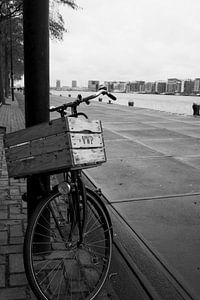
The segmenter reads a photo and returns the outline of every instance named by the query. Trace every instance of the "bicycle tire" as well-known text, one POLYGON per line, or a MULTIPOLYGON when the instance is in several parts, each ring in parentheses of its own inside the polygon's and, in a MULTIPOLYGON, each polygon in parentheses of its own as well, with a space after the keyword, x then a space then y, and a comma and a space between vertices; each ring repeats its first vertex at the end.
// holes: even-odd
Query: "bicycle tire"
POLYGON ((87 191, 86 195, 87 201, 87 219, 84 227, 83 242, 81 246, 77 247, 78 230, 74 229, 71 245, 66 241, 69 234, 70 221, 67 216, 68 203, 59 192, 54 192, 48 197, 40 202, 32 216, 27 227, 24 243, 24 265, 28 281, 34 293, 38 299, 47 300, 58 299, 56 300, 68 299, 73 300, 82 299, 93 300, 101 289, 107 277, 111 261, 112 249, 112 233, 107 215, 104 208, 99 200, 98 196, 95 196, 87 191), (34 241, 35 237, 39 234, 37 230, 41 227, 48 227, 50 236, 47 242, 34 241), (50 210, 50 204, 53 209, 60 227, 65 237, 65 243, 62 239, 60 235, 51 211, 50 210), (47 226, 39 224, 43 218, 44 210, 49 211, 49 218, 47 226), (58 214, 56 204, 61 210, 63 220, 60 220, 60 210, 58 214), (41 248, 40 252, 35 252, 34 247, 39 245, 41 248), (41 249, 45 244, 50 249, 41 249))

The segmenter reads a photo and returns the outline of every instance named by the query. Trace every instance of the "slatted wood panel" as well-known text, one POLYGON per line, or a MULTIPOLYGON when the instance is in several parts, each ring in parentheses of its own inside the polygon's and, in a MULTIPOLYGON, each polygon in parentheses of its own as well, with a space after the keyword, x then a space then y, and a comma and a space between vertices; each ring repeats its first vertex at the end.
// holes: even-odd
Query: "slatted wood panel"
POLYGON ((72 149, 74 161, 74 165, 77 165, 88 164, 88 162, 91 164, 101 163, 105 162, 105 152, 103 148, 96 148, 92 149, 72 149))
POLYGON ((72 165, 72 158, 71 153, 69 149, 63 149, 65 150, 44 154, 46 155, 39 155, 30 157, 22 160, 8 161, 7 162, 8 173, 10 177, 20 178, 39 173, 50 173, 56 170, 57 171, 64 169, 68 169, 73 166, 72 165))
POLYGON ((6 147, 8 147, 27 142, 33 140, 39 139, 44 137, 61 133, 66 131, 69 129, 66 127, 66 123, 65 118, 59 118, 46 123, 42 123, 34 126, 14 132, 11 133, 5 136, 4 141, 5 148, 6 147))
POLYGON ((4 139, 5 150, 8 167, 8 172, 10 177, 25 177, 29 175, 40 173, 51 173, 63 169, 83 168, 90 167, 106 161, 105 151, 101 123, 100 121, 91 121, 81 118, 59 118, 48 123, 44 123, 15 132, 6 135, 4 139))
POLYGON ((80 118, 76 118, 70 117, 68 119, 67 117, 69 130, 71 132, 78 132, 87 131, 95 133, 99 133, 102 132, 101 122, 99 120, 95 120, 89 121, 85 119, 80 118))
POLYGON ((52 135, 47 137, 35 140, 34 140, 21 144, 18 146, 7 148, 5 151, 7 159, 11 161, 16 160, 24 159, 30 157, 40 155, 44 155, 51 152, 63 150, 64 148, 69 149, 70 147, 69 133, 62 133, 57 135, 52 135))

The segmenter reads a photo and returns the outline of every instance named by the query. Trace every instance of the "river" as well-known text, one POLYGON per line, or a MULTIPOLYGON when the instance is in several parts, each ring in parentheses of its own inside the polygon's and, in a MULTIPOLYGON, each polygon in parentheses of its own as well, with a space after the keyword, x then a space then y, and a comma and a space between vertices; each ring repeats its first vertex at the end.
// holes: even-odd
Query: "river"
MULTIPOLYGON (((193 111, 192 110, 192 105, 195 101, 195 103, 200 104, 200 98, 193 96, 185 96, 165 95, 143 94, 121 93, 113 93, 117 98, 116 104, 125 105, 127 106, 129 101, 134 102, 134 106, 137 107, 149 108, 150 109, 186 115, 192 115, 193 111)), ((76 97, 80 93, 83 97, 92 94, 92 92, 88 92, 82 91, 84 92, 74 91, 59 91, 51 90, 51 94, 57 95, 68 96, 70 93, 72 97, 76 97)), ((103 96, 103 101, 108 102, 108 98, 103 96)))

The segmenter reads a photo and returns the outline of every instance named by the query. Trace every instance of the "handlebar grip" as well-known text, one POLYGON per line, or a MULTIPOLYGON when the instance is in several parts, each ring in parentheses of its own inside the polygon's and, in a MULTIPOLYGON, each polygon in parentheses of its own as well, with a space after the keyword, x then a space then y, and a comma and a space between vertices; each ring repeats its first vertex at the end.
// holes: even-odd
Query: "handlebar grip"
POLYGON ((56 111, 56 108, 55 107, 51 107, 50 106, 49 111, 52 112, 56 111))
POLYGON ((107 96, 113 100, 114 100, 114 101, 118 99, 112 94, 111 93, 107 93, 107 96))
POLYGON ((51 112, 57 111, 58 112, 61 108, 61 110, 65 110, 67 108, 67 104, 63 104, 63 105, 55 107, 50 107, 49 110, 51 112))

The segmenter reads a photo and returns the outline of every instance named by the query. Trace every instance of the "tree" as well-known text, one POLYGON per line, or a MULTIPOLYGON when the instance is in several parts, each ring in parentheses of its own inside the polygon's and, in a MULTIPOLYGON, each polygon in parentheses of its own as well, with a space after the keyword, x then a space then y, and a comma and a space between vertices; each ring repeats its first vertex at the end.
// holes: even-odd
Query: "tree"
MULTIPOLYGON (((11 49, 11 43, 9 31, 12 25, 12 53, 14 73, 14 79, 21 79, 23 72, 23 23, 22 19, 23 7, 23 0, 0 0, 0 102, 5 103, 5 98, 3 97, 8 95, 8 90, 10 79, 11 61, 11 57, 10 53, 11 49)), ((59 4, 67 5, 73 9, 77 9, 78 7, 74 0, 50 0, 50 10, 49 23, 50 37, 53 39, 63 40, 63 33, 66 32, 64 21, 59 11, 59 4)))

